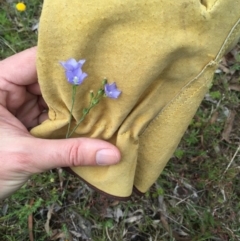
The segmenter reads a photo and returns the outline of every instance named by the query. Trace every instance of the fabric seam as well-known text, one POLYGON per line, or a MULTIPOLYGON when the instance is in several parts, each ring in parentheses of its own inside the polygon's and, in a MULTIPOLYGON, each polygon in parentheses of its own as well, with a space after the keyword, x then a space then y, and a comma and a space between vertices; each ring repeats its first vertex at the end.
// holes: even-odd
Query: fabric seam
MULTIPOLYGON (((204 67, 196 77, 195 77, 184 86, 183 86, 178 94, 163 108, 160 112, 152 121, 146 128, 139 137, 141 137, 150 126, 158 120, 159 116, 163 114, 166 110, 167 109, 177 100, 186 92, 193 82, 194 82, 200 78, 206 70, 207 68, 218 65, 220 60, 222 57, 224 50, 226 50, 229 46, 230 45, 229 42, 230 41, 232 36, 235 36, 236 31, 237 33, 238 28, 240 25, 240 18, 239 18, 230 31, 222 45, 215 58, 212 60, 207 64, 204 67)), ((200 86, 194 93, 200 89, 203 85, 200 86)))
POLYGON ((209 10, 209 12, 212 10, 218 1, 219 0, 216 0, 209 10))

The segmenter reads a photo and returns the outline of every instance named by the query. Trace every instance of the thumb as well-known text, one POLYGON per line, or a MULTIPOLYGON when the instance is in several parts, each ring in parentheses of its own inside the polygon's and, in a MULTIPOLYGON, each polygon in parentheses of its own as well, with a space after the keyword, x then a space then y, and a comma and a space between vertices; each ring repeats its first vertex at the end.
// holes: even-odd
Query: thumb
POLYGON ((110 165, 115 164, 119 162, 121 157, 119 150, 113 145, 105 141, 100 140, 96 139, 86 138, 75 138, 64 140, 52 140, 38 139, 34 138, 34 145, 33 144, 33 138, 30 139, 31 145, 27 145, 35 147, 29 151, 30 153, 29 158, 31 165, 29 172, 36 173, 59 167, 83 166, 106 165, 110 165))

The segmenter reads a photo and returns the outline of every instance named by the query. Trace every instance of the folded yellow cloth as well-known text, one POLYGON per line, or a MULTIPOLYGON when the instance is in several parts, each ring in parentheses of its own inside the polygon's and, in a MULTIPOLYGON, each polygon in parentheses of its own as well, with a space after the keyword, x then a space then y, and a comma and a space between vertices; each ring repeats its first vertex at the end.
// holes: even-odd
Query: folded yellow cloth
POLYGON ((59 62, 74 58, 78 60, 86 59, 83 69, 88 75, 84 82, 77 90, 77 96, 73 113, 73 122, 80 119, 83 108, 89 104, 89 90, 97 91, 102 80, 105 76, 109 82, 116 82, 118 87, 123 92, 118 100, 103 99, 91 112, 75 132, 74 137, 86 137, 99 138, 113 143, 120 149, 122 156, 121 162, 115 166, 105 167, 71 167, 72 171, 91 185, 100 190, 111 195, 124 198, 130 196, 134 187, 142 193, 146 192, 159 176, 168 161, 171 157, 200 103, 210 86, 214 72, 221 58, 237 41, 240 35, 240 0, 180 0, 176 1, 162 0, 129 0, 125 1, 113 0, 89 0, 85 1, 73 0, 45 0, 40 23, 38 48, 37 71, 43 96, 49 107, 49 119, 32 130, 33 135, 43 138, 65 138, 71 105, 71 93, 72 87, 66 80, 64 71, 59 62))

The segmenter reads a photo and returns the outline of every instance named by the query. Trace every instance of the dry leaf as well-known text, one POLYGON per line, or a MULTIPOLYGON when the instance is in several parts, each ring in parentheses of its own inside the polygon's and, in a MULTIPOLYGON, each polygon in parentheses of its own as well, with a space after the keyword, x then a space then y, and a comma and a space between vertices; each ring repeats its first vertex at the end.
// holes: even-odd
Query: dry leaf
POLYGON ((114 218, 116 222, 119 222, 119 219, 123 217, 123 215, 124 215, 122 210, 118 207, 114 210, 114 218))
POLYGON ((52 205, 51 207, 50 205, 47 215, 47 220, 44 226, 45 228, 46 233, 49 234, 51 231, 51 229, 49 225, 53 211, 54 205, 52 205))
POLYGON ((240 91, 240 85, 236 84, 232 84, 230 85, 229 86, 230 91, 231 90, 240 91))
POLYGON ((2 208, 2 213, 4 217, 7 213, 9 206, 7 203, 5 203, 2 208))
POLYGON ((60 183, 60 190, 63 190, 63 184, 64 180, 63 173, 63 169, 61 168, 56 169, 58 170, 58 174, 60 183))
POLYGON ((135 215, 137 216, 133 216, 128 218, 123 221, 126 223, 134 223, 142 219, 143 217, 143 215, 135 215))
POLYGON ((217 120, 219 115, 218 111, 215 111, 212 115, 211 119, 210 120, 210 124, 214 124, 217 120))
POLYGON ((230 113, 229 114, 226 122, 224 128, 222 135, 222 140, 225 140, 230 143, 229 137, 232 130, 233 125, 236 113, 234 110, 230 110, 230 113))
POLYGON ((50 239, 51 240, 58 240, 59 238, 59 241, 71 241, 73 240, 71 234, 68 232, 63 232, 62 230, 56 229, 51 232, 53 233, 50 239))
POLYGON ((228 68, 222 64, 219 64, 219 69, 220 69, 225 73, 229 73, 230 72, 229 68, 228 68))
POLYGON ((81 233, 77 232, 73 230, 69 230, 70 233, 74 236, 78 238, 82 237, 81 233))

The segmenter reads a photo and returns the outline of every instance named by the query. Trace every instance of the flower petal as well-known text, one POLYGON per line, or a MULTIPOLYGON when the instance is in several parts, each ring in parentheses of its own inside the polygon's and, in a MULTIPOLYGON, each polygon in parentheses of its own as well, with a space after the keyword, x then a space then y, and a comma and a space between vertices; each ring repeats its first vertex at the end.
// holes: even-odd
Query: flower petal
POLYGON ((122 92, 118 89, 117 88, 117 87, 115 82, 111 84, 106 83, 104 87, 105 93, 107 97, 117 99, 121 93, 122 92))
POLYGON ((80 64, 80 69, 82 67, 86 60, 84 59, 81 60, 80 61, 79 59, 78 64, 80 64))
POLYGON ((67 62, 61 61, 60 63, 65 69, 66 70, 73 70, 73 69, 78 67, 79 64, 78 63, 75 59, 72 58, 66 61, 67 62))
POLYGON ((89 75, 87 73, 83 72, 80 78, 80 83, 84 82, 82 81, 89 75))
POLYGON ((64 62, 65 61, 61 61, 60 63, 63 67, 65 70, 65 74, 68 81, 70 83, 74 85, 80 85, 87 76, 87 74, 82 72, 82 69, 81 69, 86 60, 84 59, 78 61, 78 63, 75 59, 71 58, 70 59, 64 62))

